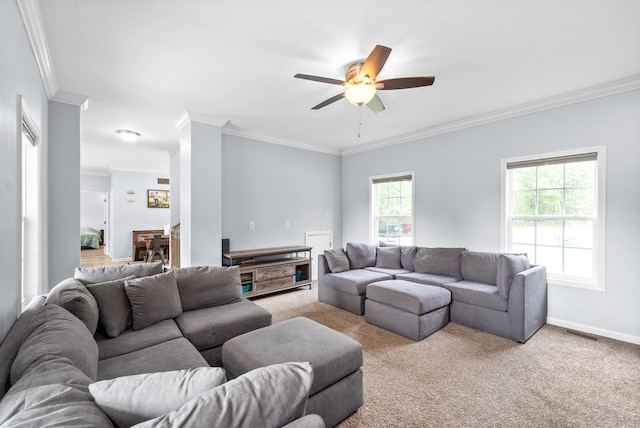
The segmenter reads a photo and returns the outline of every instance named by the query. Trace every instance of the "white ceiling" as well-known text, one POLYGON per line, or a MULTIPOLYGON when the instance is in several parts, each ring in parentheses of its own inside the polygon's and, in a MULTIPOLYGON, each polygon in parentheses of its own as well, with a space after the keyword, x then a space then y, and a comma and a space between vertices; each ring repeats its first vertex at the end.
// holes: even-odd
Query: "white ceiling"
POLYGON ((640 87, 640 0, 462 0, 346 1, 170 0, 39 0, 38 4, 58 91, 89 97, 89 108, 81 116, 82 171, 106 173, 111 170, 169 171, 169 154, 178 148, 177 120, 187 110, 228 121, 222 132, 331 153, 348 153, 600 95, 640 87), (347 65, 366 56, 377 43, 394 49, 378 79, 412 76, 437 76, 432 87, 380 92, 386 111, 376 114, 342 100, 315 112, 309 108, 341 91, 341 87, 292 78, 296 72, 342 79, 347 65), (114 130, 124 128, 142 133, 137 143, 121 143, 114 130))

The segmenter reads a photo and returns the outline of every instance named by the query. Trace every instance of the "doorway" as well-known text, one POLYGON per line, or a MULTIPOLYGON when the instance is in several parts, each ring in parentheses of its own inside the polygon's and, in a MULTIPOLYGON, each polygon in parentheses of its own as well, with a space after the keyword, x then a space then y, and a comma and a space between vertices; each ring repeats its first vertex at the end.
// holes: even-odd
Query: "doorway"
POLYGON ((318 232, 305 232, 305 245, 313 248, 312 249, 311 254, 312 260, 316 262, 312 269, 312 280, 317 280, 318 276, 317 271, 318 273, 317 265, 318 255, 324 253, 324 251, 332 249, 333 234, 332 231, 320 231, 318 232))

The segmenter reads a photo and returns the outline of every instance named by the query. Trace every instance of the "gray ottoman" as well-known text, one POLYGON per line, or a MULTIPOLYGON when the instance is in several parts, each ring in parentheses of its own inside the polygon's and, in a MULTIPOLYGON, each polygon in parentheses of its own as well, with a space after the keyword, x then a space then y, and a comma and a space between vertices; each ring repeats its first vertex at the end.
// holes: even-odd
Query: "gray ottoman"
POLYGON ((449 305, 451 301, 451 294, 449 290, 438 286, 432 286, 401 280, 387 280, 373 283, 368 285, 366 293, 365 310, 365 321, 417 341, 421 340, 448 324, 449 320, 449 305))
POLYGON ((229 380, 254 369, 277 363, 301 361, 313 363, 314 378, 309 395, 307 414, 315 413, 323 417, 327 427, 335 426, 363 405, 363 380, 361 367, 363 362, 362 349, 360 344, 347 336, 309 319, 300 317, 255 330, 235 337, 225 342, 222 349, 222 363, 229 380))

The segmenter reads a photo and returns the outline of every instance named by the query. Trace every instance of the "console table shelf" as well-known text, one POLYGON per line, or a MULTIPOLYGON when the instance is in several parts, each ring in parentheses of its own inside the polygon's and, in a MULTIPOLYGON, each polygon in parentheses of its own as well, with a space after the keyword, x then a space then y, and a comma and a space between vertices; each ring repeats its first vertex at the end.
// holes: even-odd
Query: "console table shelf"
POLYGON ((287 246, 235 251, 222 254, 226 265, 239 265, 244 297, 252 297, 303 286, 312 286, 311 261, 311 253, 312 247, 302 246, 287 246), (301 258, 300 253, 304 254, 301 258))

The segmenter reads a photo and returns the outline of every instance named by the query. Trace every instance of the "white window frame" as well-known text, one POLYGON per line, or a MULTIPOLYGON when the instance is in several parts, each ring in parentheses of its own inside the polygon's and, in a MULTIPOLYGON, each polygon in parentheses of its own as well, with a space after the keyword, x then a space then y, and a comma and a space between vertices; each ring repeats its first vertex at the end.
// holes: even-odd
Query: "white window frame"
POLYGON ((376 210, 376 202, 374 196, 374 181, 394 178, 398 177, 411 176, 412 189, 411 194, 411 232, 409 235, 411 241, 410 245, 413 245, 415 234, 415 171, 407 171, 405 172, 401 172, 381 175, 371 176, 369 178, 369 241, 378 244, 377 240, 378 236, 377 225, 375 220, 376 210))
POLYGON ((27 106, 22 96, 18 96, 18 107, 19 111, 17 141, 19 156, 18 162, 21 204, 20 213, 21 222, 20 255, 21 259, 19 291, 20 299, 19 308, 20 312, 29 303, 32 297, 42 293, 42 223, 43 219, 42 210, 42 179, 41 175, 42 165, 41 134, 40 129, 27 106), (31 225, 30 235, 32 239, 26 244, 24 240, 24 184, 24 147, 23 134, 28 135, 29 144, 36 149, 36 173, 30 177, 35 180, 36 194, 34 224, 31 225), (29 284, 25 284, 25 271, 32 272, 29 284), (25 258, 25 251, 30 255, 25 258))
POLYGON ((501 216, 500 220, 501 228, 501 251, 507 252, 511 251, 511 233, 510 208, 511 183, 509 183, 507 165, 511 163, 532 161, 544 159, 578 155, 595 152, 597 156, 596 165, 596 185, 595 195, 596 199, 594 221, 594 241, 593 245, 594 257, 594 278, 581 278, 547 273, 548 284, 563 286, 574 287, 604 292, 606 291, 605 239, 606 225, 606 146, 600 146, 584 148, 502 159, 500 168, 501 174, 500 188, 501 192, 501 216))

